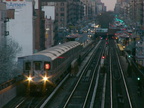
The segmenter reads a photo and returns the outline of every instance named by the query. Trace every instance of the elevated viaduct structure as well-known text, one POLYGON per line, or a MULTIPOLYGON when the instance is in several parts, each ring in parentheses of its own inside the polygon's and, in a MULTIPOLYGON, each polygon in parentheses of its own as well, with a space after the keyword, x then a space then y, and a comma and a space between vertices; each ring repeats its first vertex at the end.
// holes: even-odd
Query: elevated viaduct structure
MULTIPOLYGON (((107 31, 102 30, 100 31, 101 30, 97 31, 96 29, 95 36, 96 37, 100 37, 98 36, 105 38, 110 38, 115 35, 116 32, 120 30, 121 29, 114 29, 108 28, 107 31)), ((102 29, 103 29, 103 28, 102 27, 102 29)))

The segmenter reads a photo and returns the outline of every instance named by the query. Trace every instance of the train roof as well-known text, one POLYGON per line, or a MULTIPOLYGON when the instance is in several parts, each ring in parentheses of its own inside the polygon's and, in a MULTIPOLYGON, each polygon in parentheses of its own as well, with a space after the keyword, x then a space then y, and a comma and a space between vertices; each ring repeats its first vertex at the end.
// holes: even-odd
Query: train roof
POLYGON ((55 46, 42 51, 36 53, 30 56, 26 57, 28 61, 28 59, 31 60, 29 59, 33 60, 31 59, 36 60, 40 60, 38 59, 43 60, 50 60, 48 61, 53 60, 61 55, 71 49, 79 45, 80 45, 80 43, 75 41, 69 41, 71 42, 66 42, 66 43, 55 46))

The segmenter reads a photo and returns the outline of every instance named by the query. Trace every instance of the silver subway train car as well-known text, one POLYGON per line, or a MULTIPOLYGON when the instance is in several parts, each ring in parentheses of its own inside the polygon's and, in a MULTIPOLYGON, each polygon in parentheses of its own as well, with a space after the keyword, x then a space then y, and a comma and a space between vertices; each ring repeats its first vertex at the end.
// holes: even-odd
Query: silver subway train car
POLYGON ((32 55, 27 56, 23 58, 23 73, 25 77, 25 82, 29 91, 32 92, 37 91, 35 92, 47 91, 49 86, 50 85, 54 85, 58 84, 61 79, 67 74, 71 66, 71 62, 75 59, 79 59, 81 55, 81 52, 83 48, 80 44, 80 43, 75 41, 71 41, 60 45, 55 46, 39 52, 32 55))

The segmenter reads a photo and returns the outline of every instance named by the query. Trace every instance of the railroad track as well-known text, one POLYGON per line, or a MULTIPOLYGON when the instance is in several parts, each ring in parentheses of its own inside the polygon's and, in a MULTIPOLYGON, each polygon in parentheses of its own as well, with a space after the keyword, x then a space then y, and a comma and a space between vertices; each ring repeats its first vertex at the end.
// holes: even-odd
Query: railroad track
POLYGON ((74 87, 72 91, 69 95, 67 99, 65 100, 65 104, 64 102, 62 106, 61 104, 61 108, 70 108, 68 107, 77 108, 86 108, 94 106, 94 104, 95 98, 97 94, 96 90, 97 91, 99 79, 100 73, 100 64, 99 66, 101 58, 101 57, 103 53, 104 49, 105 46, 103 45, 104 43, 103 41, 102 43, 95 52, 90 59, 90 60, 85 67, 82 72, 74 87))
POLYGON ((125 75, 120 63, 120 59, 117 52, 116 47, 113 41, 111 41, 111 44, 109 64, 110 64, 109 73, 110 71, 109 76, 110 74, 109 78, 110 78, 108 82, 109 82, 110 88, 109 86, 110 90, 110 103, 109 108, 133 108, 133 107, 129 91, 128 90, 127 84, 126 82, 125 75))
MULTIPOLYGON (((94 89, 94 86, 91 86, 95 84, 94 80, 96 79, 95 76, 97 68, 100 72, 100 68, 99 70, 98 67, 100 62, 101 56, 103 52, 104 47, 103 44, 105 42, 101 42, 103 43, 100 43, 100 45, 98 45, 98 49, 96 45, 94 52, 93 50, 90 55, 92 55, 86 64, 85 67, 82 72, 79 78, 75 84, 76 85, 72 88, 74 88, 71 92, 66 100, 64 102, 66 103, 63 103, 59 106, 62 108, 68 107, 70 104, 70 107, 74 107, 79 108, 77 107, 83 106, 83 108, 85 108, 87 104, 88 100, 89 102, 89 106, 90 104, 90 100, 89 98, 91 94, 92 96, 91 89, 94 89)), ((47 106, 42 105, 41 108, 45 107, 49 107, 47 106)))
POLYGON ((17 98, 13 101, 11 103, 10 102, 8 106, 7 104, 4 108, 39 108, 42 103, 43 103, 46 98, 47 97, 19 97, 17 98))
MULTIPOLYGON (((61 100, 62 100, 58 105, 54 105, 58 108, 97 108, 133 108, 133 107, 128 89, 126 81, 123 70, 120 63, 119 57, 117 53, 115 45, 113 41, 114 40, 109 41, 110 45, 106 48, 108 52, 104 52, 106 51, 105 40, 102 40, 102 42, 96 46, 92 52, 90 54, 90 58, 86 63, 86 64, 79 75, 79 76, 76 77, 71 79, 73 82, 70 89, 67 89, 67 92, 61 96, 62 99, 55 98, 57 99, 54 101, 54 104, 58 103, 56 101, 61 100), (105 70, 103 70, 103 66, 102 68, 100 64, 101 62, 101 58, 104 53, 108 55, 107 56, 104 62, 105 70)), ((51 103, 53 99, 55 94, 59 94, 59 89, 60 88, 61 89, 63 85, 59 86, 58 91, 54 91, 54 93, 47 98, 45 97, 33 98, 35 97, 22 98, 14 102, 17 104, 13 107, 10 108, 52 108, 55 106, 49 106, 51 103)))
MULTIPOLYGON (((27 96, 23 97, 16 97, 15 99, 5 106, 5 108, 36 108, 43 107, 46 101, 47 103, 47 100, 51 100, 49 99, 53 97, 52 95, 55 95, 56 91, 53 92, 55 93, 53 93, 49 96, 46 97, 48 98, 44 97, 25 97, 27 96)), ((57 91, 59 89, 58 87, 57 91)))

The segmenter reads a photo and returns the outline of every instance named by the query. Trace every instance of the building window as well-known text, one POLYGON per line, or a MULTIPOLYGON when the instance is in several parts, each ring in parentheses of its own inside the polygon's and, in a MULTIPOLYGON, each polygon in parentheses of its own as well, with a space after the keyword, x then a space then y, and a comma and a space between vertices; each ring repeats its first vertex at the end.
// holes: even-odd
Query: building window
POLYGON ((64 13, 61 13, 61 16, 64 16, 64 13))
POLYGON ((60 21, 63 22, 64 20, 64 18, 61 18, 60 21))
POLYGON ((61 11, 64 11, 64 8, 60 8, 61 11))
POLYGON ((58 8, 55 9, 57 13, 58 9, 58 8))
POLYGON ((61 24, 61 27, 65 26, 63 25, 65 24, 61 24))
POLYGON ((62 1, 61 6, 64 6, 64 3, 62 1))
POLYGON ((58 12, 57 14, 56 12, 56 16, 59 16, 58 12))
POLYGON ((7 17, 11 19, 14 19, 15 17, 15 9, 10 9, 8 10, 7 11, 7 17))

